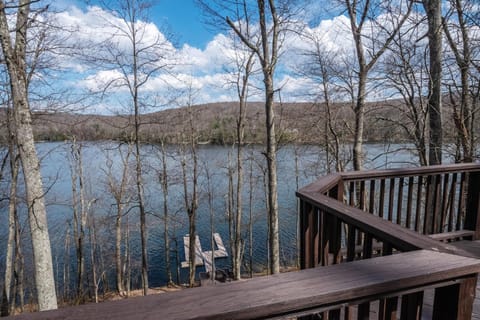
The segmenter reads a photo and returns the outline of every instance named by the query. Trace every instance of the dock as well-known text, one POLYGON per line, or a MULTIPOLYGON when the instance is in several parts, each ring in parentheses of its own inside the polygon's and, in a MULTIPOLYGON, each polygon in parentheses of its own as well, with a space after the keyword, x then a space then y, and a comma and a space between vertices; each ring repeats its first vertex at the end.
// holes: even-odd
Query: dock
MULTIPOLYGON (((198 235, 196 235, 195 244, 195 251, 196 255, 195 260, 195 266, 205 266, 206 272, 211 272, 213 269, 212 256, 214 259, 228 257, 228 253, 223 243, 223 241, 219 233, 214 233, 213 235, 215 246, 213 253, 213 256, 211 250, 207 251, 203 251, 201 245, 200 240, 198 235)), ((181 268, 189 268, 188 260, 189 262, 189 245, 190 237, 188 234, 183 237, 184 245, 185 261, 181 261, 181 268)))

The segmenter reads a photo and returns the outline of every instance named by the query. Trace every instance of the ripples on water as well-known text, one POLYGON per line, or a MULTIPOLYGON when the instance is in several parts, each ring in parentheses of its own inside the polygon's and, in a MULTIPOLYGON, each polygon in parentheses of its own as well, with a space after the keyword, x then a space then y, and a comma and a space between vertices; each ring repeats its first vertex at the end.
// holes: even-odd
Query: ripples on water
MULTIPOLYGON (((299 146, 289 145, 281 148, 278 154, 278 195, 280 215, 280 226, 281 264, 286 265, 293 265, 297 258, 296 235, 296 223, 297 201, 295 196, 297 177, 300 188, 326 172, 325 155, 320 148, 313 146, 299 146), (298 178, 296 175, 295 162, 298 158, 298 178)), ((85 143, 82 149, 87 196, 88 201, 95 198, 89 213, 94 216, 105 267, 113 275, 114 230, 113 199, 106 190, 106 164, 111 161, 117 179, 121 178, 121 160, 117 145, 111 143, 85 143)), ((70 169, 67 158, 70 145, 61 143, 39 143, 38 149, 42 159, 42 173, 48 192, 47 196, 49 224, 55 264, 57 269, 57 277, 62 277, 65 258, 65 235, 72 218, 70 169)), ((224 243, 228 248, 228 226, 226 212, 228 181, 227 171, 229 155, 235 165, 235 150, 230 146, 199 146, 198 151, 200 169, 199 188, 199 202, 197 228, 203 250, 210 250, 210 212, 207 195, 207 181, 204 168, 207 167, 210 174, 214 198, 214 229, 221 234, 224 243)), ((150 286, 160 286, 166 282, 163 242, 163 222, 159 217, 163 216, 163 198, 158 180, 159 169, 161 164, 157 148, 147 145, 142 148, 148 216, 148 245, 150 286)), ((265 166, 262 146, 252 146, 245 150, 243 208, 244 224, 248 223, 249 214, 250 176, 253 177, 253 201, 252 212, 254 220, 253 235, 253 255, 255 271, 260 273, 266 267, 268 254, 264 182, 263 177, 265 166)), ((178 254, 182 261, 184 257, 182 236, 188 232, 187 217, 184 209, 179 149, 175 146, 169 146, 167 162, 170 181, 169 200, 169 210, 176 222, 170 226, 171 236, 178 240, 178 254)), ((405 166, 412 162, 413 156, 400 145, 386 147, 382 145, 367 145, 367 168, 405 166)), ((139 281, 140 253, 138 219, 135 210, 131 210, 128 217, 131 230, 131 250, 135 278, 139 281)), ((217 268, 229 268, 229 258, 216 260, 217 268)), ((6 222, 0 229, 0 239, 6 238, 6 222)), ((248 256, 249 246, 245 224, 246 253, 248 256)), ((186 270, 181 270, 182 282, 187 280, 186 270)), ((1 216, 6 217, 6 206, 1 206, 1 216)), ((74 258, 74 251, 71 243, 68 255, 74 258)), ((4 259, 4 250, 2 246, 0 258, 4 259)), ((175 262, 174 254, 171 261, 175 262)))

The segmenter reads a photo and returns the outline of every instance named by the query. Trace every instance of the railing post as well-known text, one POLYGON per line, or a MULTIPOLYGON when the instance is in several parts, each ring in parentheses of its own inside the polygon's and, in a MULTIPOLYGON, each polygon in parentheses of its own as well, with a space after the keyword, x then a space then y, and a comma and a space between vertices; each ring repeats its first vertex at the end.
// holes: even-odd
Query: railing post
POLYGON ((400 320, 420 320, 422 316, 422 311, 424 291, 419 291, 421 292, 417 292, 402 296, 401 311, 400 316, 400 320))
POLYGON ((397 315, 398 297, 391 297, 393 298, 382 299, 379 304, 379 314, 378 319, 381 320, 395 320, 397 319, 397 315))
POLYGON ((300 231, 300 268, 303 269, 309 268, 311 264, 311 249, 313 237, 312 236, 311 227, 309 224, 310 217, 313 215, 313 209, 312 205, 301 199, 299 207, 300 213, 299 211, 300 221, 299 225, 300 231))
POLYGON ((472 315, 477 279, 477 273, 469 277, 459 280, 460 282, 449 286, 437 288, 435 291, 432 320, 452 319, 453 320, 470 320, 472 315))
POLYGON ((469 174, 467 190, 466 214, 465 218, 464 229, 471 230, 475 231, 473 240, 477 240, 480 239, 480 213, 479 215, 480 207, 480 172, 472 172, 469 174))

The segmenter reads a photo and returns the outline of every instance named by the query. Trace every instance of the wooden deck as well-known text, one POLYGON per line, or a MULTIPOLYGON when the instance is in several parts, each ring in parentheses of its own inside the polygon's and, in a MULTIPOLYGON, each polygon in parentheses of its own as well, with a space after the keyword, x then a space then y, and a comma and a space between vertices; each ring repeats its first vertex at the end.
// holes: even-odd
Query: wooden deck
MULTIPOLYGON (((300 227, 300 260, 302 269, 341 264, 345 262, 364 260, 423 249, 454 254, 458 256, 480 258, 480 245, 475 241, 462 240, 480 240, 480 164, 462 164, 460 165, 446 165, 418 168, 336 173, 323 177, 298 191, 300 227)), ((437 319, 464 319, 479 318, 480 304, 478 295, 474 303, 469 305, 469 300, 479 288, 475 286, 464 292, 464 298, 457 301, 446 299, 440 303, 437 296, 442 290, 425 290, 417 297, 423 308, 422 313, 395 309, 399 301, 404 299, 402 293, 396 296, 396 305, 390 305, 389 314, 385 314, 384 306, 373 298, 366 304, 358 305, 358 312, 352 319, 437 319), (470 311, 463 314, 447 315, 438 312, 445 305, 456 305, 460 308, 468 308, 470 311)), ((328 314, 323 313, 323 319, 332 317, 328 314)), ((341 319, 335 313, 333 319, 341 319)))
MULTIPOLYGON (((478 240, 476 241, 460 241, 453 244, 455 246, 462 249, 463 250, 470 253, 477 258, 480 259, 480 241, 478 240)), ((472 319, 480 320, 480 278, 477 282, 476 294, 474 302, 472 317, 472 319)))
MULTIPOLYGON (((470 275, 480 273, 480 260, 426 250, 420 250, 407 253, 387 256, 320 268, 316 268, 241 281, 216 286, 195 288, 176 292, 112 302, 106 302, 18 316, 13 319, 79 319, 237 319, 281 319, 325 311, 331 313, 331 319, 335 319, 334 314, 346 304, 355 304, 361 306, 372 297, 410 311, 417 300, 418 290, 423 293, 424 288, 436 289, 436 303, 445 299, 453 300, 462 298, 461 294, 455 293, 458 283, 467 290, 477 280, 470 275), (393 292, 403 294, 401 304, 392 296, 393 292), (436 261, 443 261, 439 265, 436 261), (459 277, 464 280, 458 282, 459 277)), ((437 314, 436 319, 452 319, 447 316, 458 311, 450 309, 450 304, 444 304, 435 310, 448 318, 439 318, 437 314)), ((356 310, 344 308, 342 312, 360 313, 360 306, 356 310)))

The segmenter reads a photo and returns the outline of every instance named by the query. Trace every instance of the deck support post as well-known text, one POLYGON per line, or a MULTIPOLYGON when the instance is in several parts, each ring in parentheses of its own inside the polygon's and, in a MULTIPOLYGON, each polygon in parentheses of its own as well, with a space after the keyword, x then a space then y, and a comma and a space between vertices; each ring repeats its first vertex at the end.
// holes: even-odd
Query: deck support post
POLYGON ((435 292, 432 320, 448 319, 457 320, 470 320, 472 315, 474 301, 477 281, 477 274, 462 279, 457 283, 449 286, 437 288, 435 292))
POLYGON ((471 230, 475 232, 472 240, 480 240, 480 176, 480 172, 470 172, 468 180, 468 189, 466 207, 466 214, 465 218, 464 229, 471 230))
POLYGON ((300 209, 300 233, 300 268, 304 269, 312 267, 312 250, 313 240, 311 220, 313 216, 313 206, 305 201, 301 200, 299 205, 300 209))

